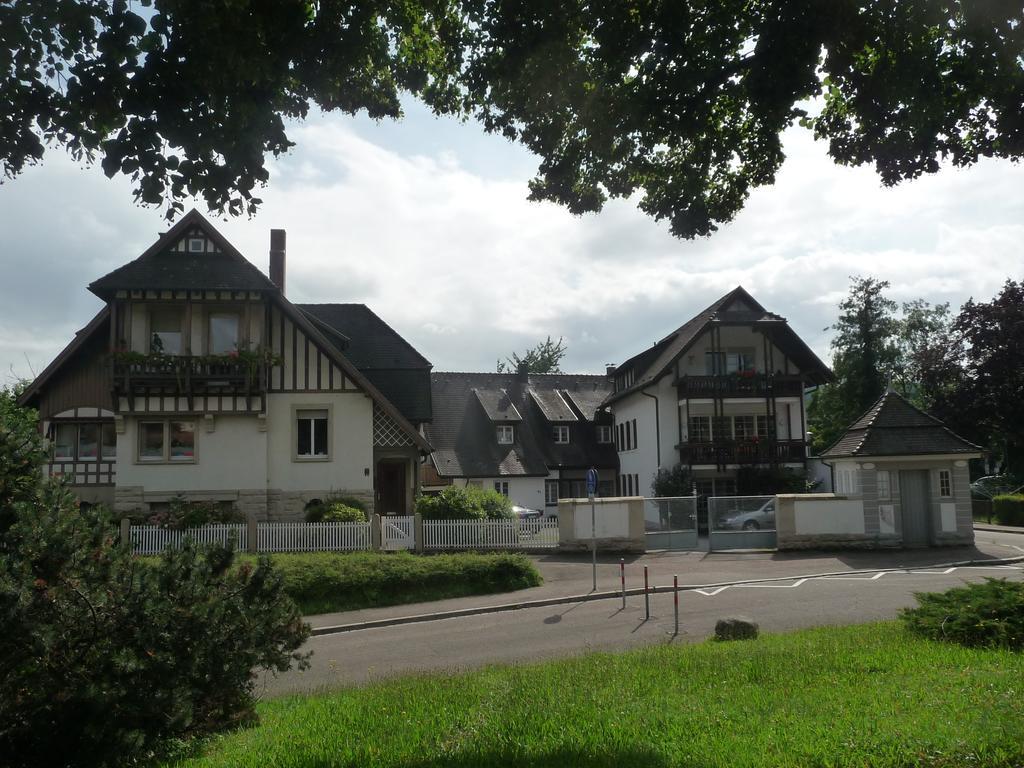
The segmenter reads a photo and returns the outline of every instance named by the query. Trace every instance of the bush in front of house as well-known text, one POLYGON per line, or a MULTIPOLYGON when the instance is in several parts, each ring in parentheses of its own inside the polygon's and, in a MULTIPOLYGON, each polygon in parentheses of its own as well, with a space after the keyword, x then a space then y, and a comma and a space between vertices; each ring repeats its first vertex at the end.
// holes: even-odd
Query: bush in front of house
POLYGON ((507 519, 513 517, 511 500, 493 489, 485 489, 474 487, 449 486, 437 494, 420 496, 417 500, 416 511, 425 519, 507 519))
POLYGON ((177 530, 183 530, 213 524, 235 524, 244 522, 244 516, 233 508, 230 503, 201 500, 188 500, 181 496, 176 496, 170 500, 166 509, 154 512, 143 519, 145 524, 177 530))
POLYGON ((1011 526, 1024 526, 1024 494, 1004 494, 993 497, 992 508, 993 515, 999 524, 1011 526))
POLYGON ((230 727, 254 717, 254 669, 287 670, 294 662, 304 666, 306 657, 297 652, 310 632, 286 592, 283 577, 266 558, 235 567, 233 552, 223 547, 200 549, 190 543, 144 565, 116 541, 117 527, 104 508, 80 508, 68 489, 54 482, 42 484, 31 499, 15 501, 0 495, 0 504, 14 520, 0 536, 0 724, 0 754, 7 766, 94 766, 117 763, 143 764, 173 740, 230 727))
MULTIPOLYGON (((425 555, 373 552, 321 553, 282 553, 273 556, 275 568, 284 580, 284 589, 305 614, 325 613, 517 590, 542 584, 542 578, 532 562, 526 555, 507 553, 460 553, 425 555)), ((252 561, 249 556, 242 556, 242 562, 252 561)))
POLYGON ((942 593, 917 593, 918 608, 904 610, 902 616, 904 623, 914 633, 931 639, 953 642, 970 647, 998 647, 1019 651, 1024 650, 1024 583, 1007 581, 1002 579, 986 579, 984 582, 951 589, 942 593))
POLYGON ((368 518, 366 506, 362 500, 356 497, 342 495, 332 496, 322 500, 315 500, 308 505, 305 511, 305 522, 365 522, 368 518), (347 510, 354 510, 360 514, 356 514, 347 510))

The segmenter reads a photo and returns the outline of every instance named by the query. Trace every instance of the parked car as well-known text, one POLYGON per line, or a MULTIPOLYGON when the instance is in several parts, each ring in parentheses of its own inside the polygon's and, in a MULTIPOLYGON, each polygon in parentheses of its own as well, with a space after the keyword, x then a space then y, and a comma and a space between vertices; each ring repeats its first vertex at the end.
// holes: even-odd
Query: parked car
POLYGON ((513 505, 512 510, 513 514, 520 519, 540 519, 543 517, 543 513, 540 509, 535 509, 518 505, 513 505))
POLYGON ((739 511, 728 513, 716 521, 716 529, 725 530, 746 530, 775 529, 775 516, 774 499, 769 499, 756 510, 748 511, 739 511))

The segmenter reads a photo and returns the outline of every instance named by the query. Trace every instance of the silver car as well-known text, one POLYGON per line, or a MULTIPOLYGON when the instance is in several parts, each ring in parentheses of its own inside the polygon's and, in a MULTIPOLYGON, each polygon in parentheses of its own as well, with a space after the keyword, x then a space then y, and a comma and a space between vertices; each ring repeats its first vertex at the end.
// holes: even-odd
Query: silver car
POLYGON ((544 516, 541 510, 531 508, 518 505, 513 505, 512 509, 513 515, 520 519, 540 519, 544 516))
POLYGON ((738 511, 726 513, 716 521, 716 528, 723 530, 759 530, 764 529, 771 530, 775 528, 775 516, 774 499, 770 499, 761 505, 758 509, 750 511, 738 511))

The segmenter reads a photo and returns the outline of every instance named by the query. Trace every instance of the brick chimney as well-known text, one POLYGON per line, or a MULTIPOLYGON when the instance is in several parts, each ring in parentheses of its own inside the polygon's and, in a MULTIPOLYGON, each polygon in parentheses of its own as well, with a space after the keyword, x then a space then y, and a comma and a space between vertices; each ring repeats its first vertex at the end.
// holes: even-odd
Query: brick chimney
POLYGON ((606 363, 606 377, 609 379, 614 379, 617 371, 617 366, 614 364, 606 363))
POLYGON ((282 229, 270 229, 270 251, 269 274, 270 279, 284 294, 286 281, 286 231, 282 229))

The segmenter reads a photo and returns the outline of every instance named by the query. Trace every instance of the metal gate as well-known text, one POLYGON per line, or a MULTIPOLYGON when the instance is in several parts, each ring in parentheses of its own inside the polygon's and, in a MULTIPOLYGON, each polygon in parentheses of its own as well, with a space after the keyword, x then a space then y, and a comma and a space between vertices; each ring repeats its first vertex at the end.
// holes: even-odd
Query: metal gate
POLYGON ((680 497, 646 498, 644 512, 647 550, 689 550, 698 548, 696 496, 680 497))
POLYGON ((774 549, 777 545, 775 517, 775 496, 720 496, 708 498, 709 551, 745 549, 774 549))
POLYGON ((413 516, 396 516, 388 515, 380 517, 381 533, 381 549, 385 551, 411 550, 415 548, 415 528, 413 516))

